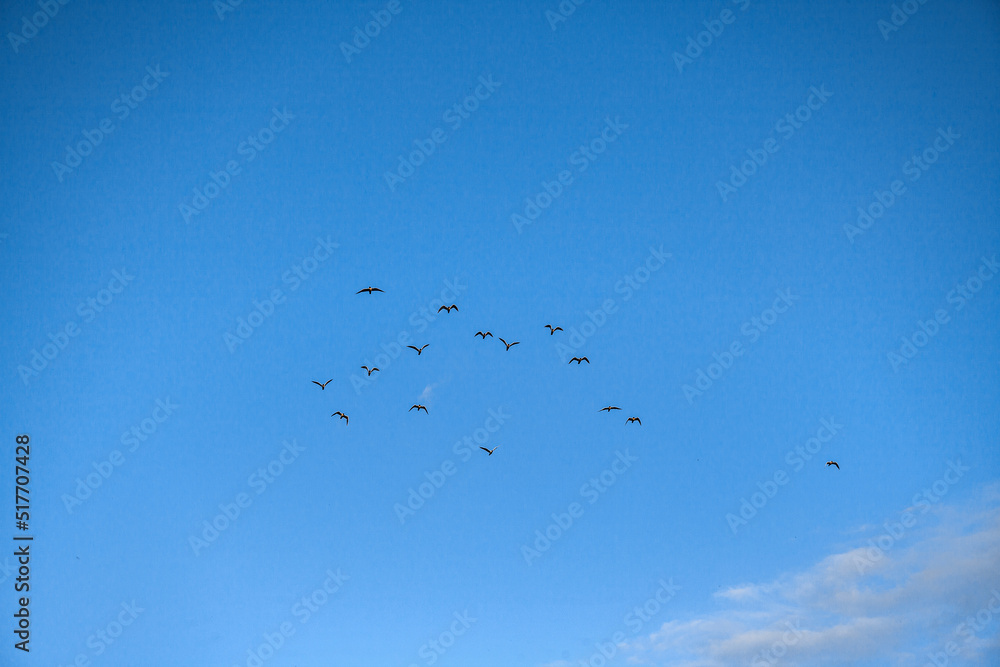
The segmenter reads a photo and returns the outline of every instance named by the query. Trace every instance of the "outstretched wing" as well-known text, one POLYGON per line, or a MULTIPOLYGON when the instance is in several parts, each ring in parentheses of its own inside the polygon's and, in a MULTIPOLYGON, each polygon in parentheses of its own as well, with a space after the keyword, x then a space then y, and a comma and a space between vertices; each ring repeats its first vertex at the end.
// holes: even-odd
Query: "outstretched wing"
POLYGON ((425 413, 429 413, 427 411, 427 408, 424 406, 420 406, 419 410, 420 409, 422 409, 425 413))
POLYGON ((512 346, 519 344, 519 342, 514 342, 509 345, 512 346))
POLYGON ((384 291, 378 288, 371 288, 371 291, 378 292, 382 292, 384 291))
POLYGON ((441 312, 443 310, 449 310, 447 306, 442 305, 438 310, 437 312, 441 312))
POLYGON ((583 357, 582 356, 581 361, 585 361, 589 364, 590 362, 588 358, 587 357, 583 357))
POLYGON ((553 329, 553 333, 555 331, 563 331, 563 328, 558 326, 553 329))
POLYGON ((484 447, 479 447, 484 451, 485 451, 489 454, 493 453, 488 449, 484 447))
POLYGON ((311 381, 315 384, 321 387, 322 389, 323 385, 322 384, 316 381, 311 381))
POLYGON ((407 347, 414 350, 419 352, 420 350, 420 349, 412 345, 408 345, 407 347))

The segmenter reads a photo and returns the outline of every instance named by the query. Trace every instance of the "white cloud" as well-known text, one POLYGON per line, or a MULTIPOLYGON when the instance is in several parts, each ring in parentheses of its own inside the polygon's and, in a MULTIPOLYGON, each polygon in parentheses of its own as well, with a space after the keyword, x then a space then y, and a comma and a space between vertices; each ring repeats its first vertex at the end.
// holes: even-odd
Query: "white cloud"
POLYGON ((715 594, 720 610, 703 617, 666 623, 656 631, 627 643, 622 649, 632 663, 694 667, 876 664, 925 666, 930 652, 945 657, 948 665, 999 664, 1000 581, 1000 485, 989 486, 975 503, 960 507, 936 505, 893 540, 882 526, 870 526, 861 537, 851 536, 862 544, 826 557, 805 571, 788 573, 764 584, 748 583, 732 586, 715 594), (959 655, 944 656, 946 643, 954 641, 959 655), (974 626, 960 625, 983 610, 974 626))

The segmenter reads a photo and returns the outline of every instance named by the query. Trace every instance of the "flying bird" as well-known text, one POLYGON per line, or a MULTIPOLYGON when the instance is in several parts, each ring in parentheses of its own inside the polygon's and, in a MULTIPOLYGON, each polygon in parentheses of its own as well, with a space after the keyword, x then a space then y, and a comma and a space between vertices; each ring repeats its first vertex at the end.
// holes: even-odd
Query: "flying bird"
POLYGON ((356 294, 361 294, 362 292, 366 292, 370 295, 374 292, 384 292, 381 289, 369 286, 369 287, 359 290, 356 294))
POLYGON ((834 461, 829 461, 825 464, 828 466, 833 465, 840 469, 838 463, 834 461))
POLYGON ((520 343, 519 342, 507 343, 503 338, 499 338, 499 340, 505 344, 507 352, 510 348, 511 347, 520 343))
POLYGON ((370 368, 364 365, 361 368, 365 369, 369 377, 373 372, 380 371, 380 369, 376 367, 370 368))
POLYGON ((488 331, 484 333, 480 331, 475 334, 475 336, 479 336, 483 338, 484 341, 487 336, 493 337, 492 333, 488 331))
POLYGON ((349 417, 340 411, 338 411, 334 413, 330 416, 337 416, 339 415, 341 419, 344 419, 347 423, 349 425, 349 417))
POLYGON ((557 327, 559 326, 553 328, 552 326, 547 324, 545 327, 550 329, 550 335, 552 335, 557 331, 563 331, 562 327, 557 327))
POLYGON ((422 352, 422 350, 428 346, 430 344, 425 344, 425 345, 419 348, 416 347, 412 345, 408 345, 407 347, 412 349, 414 350, 418 353, 418 357, 422 352))
POLYGON ((325 383, 320 383, 316 381, 311 381, 315 384, 321 387, 321 390, 325 390, 325 386, 332 382, 332 378, 331 380, 329 380, 325 383))
POLYGON ((497 447, 495 447, 491 450, 484 447, 480 447, 480 449, 487 452, 490 457, 495 450, 499 445, 497 445, 497 447))
POLYGON ((415 404, 407 411, 411 411, 414 409, 418 409, 418 411, 422 409, 425 413, 427 413, 427 409, 425 406, 421 405, 415 404))
POLYGON ((606 411, 617 410, 621 410, 621 408, 619 407, 612 406, 608 406, 598 410, 601 411, 606 411))
POLYGON ((589 359, 586 357, 574 357, 567 363, 572 364, 575 360, 579 365, 582 361, 586 361, 589 365, 590 364, 589 359))
POLYGON ((641 421, 639 418, 635 417, 632 417, 628 418, 626 423, 637 422, 641 425, 641 421))
POLYGON ((451 306, 447 306, 443 305, 439 308, 437 312, 441 312, 441 310, 444 310, 450 313, 453 308, 455 311, 459 311, 457 305, 452 304, 451 306))

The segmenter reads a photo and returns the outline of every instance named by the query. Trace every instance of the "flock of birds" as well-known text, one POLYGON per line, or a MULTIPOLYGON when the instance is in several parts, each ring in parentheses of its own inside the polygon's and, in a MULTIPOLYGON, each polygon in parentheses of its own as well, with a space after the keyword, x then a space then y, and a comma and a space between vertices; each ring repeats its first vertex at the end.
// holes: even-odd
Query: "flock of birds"
MULTIPOLYGON (((376 292, 385 293, 379 288, 370 286, 359 290, 356 294, 366 293, 370 295, 376 292)), ((438 313, 444 311, 448 313, 459 310, 457 304, 443 305, 438 309, 438 313)), ((505 345, 505 351, 509 351, 514 346, 520 344, 520 341, 508 342, 500 336, 496 338, 505 345)), ((569 364, 576 362, 578 366, 583 362, 590 364, 590 360, 586 356, 570 358, 569 364)), ((546 324, 544 328, 548 329, 550 336, 559 331, 564 331, 562 327, 546 324)), ((425 414, 429 414, 426 406, 421 404, 413 404, 407 412, 415 410, 419 411, 423 410, 425 414)), ((418 347, 410 344, 406 347, 415 351, 419 357, 429 344, 418 347)), ((341 411, 337 411, 330 415, 345 420, 345 425, 349 425, 349 417, 341 411)), ((487 337, 494 337, 490 331, 477 331, 475 337, 481 337, 484 342, 487 337)), ((620 407, 610 405, 598 410, 602 412, 622 411, 620 407)), ((642 425, 640 417, 631 416, 626 419, 626 424, 636 423, 642 425)), ((379 368, 362 365, 368 376, 375 372, 380 372, 379 368)), ((312 380, 322 391, 332 380, 322 383, 312 380)), ((497 447, 490 449, 479 447, 490 457, 497 447)), ((840 469, 839 464, 832 460, 825 463, 828 467, 832 465, 840 469)))
MULTIPOLYGON (((356 294, 366 293, 370 295, 376 292, 385 293, 379 288, 370 286, 359 290, 356 294)), ((519 345, 520 341, 507 342, 502 336, 496 338, 505 345, 505 351, 509 351, 514 346, 519 345)), ((442 305, 437 312, 444 312, 459 311, 457 304, 442 305)), ((336 411, 330 416, 339 418, 345 421, 345 425, 349 425, 349 416, 341 411, 336 411)), ((543 327, 549 330, 549 336, 553 335, 558 331, 564 331, 562 327, 548 324, 543 327)), ((579 365, 583 362, 590 364, 590 360, 586 356, 581 357, 574 357, 567 363, 571 364, 575 362, 579 365)), ((406 347, 415 351, 419 357, 429 344, 418 347, 410 344, 406 347)), ((364 365, 360 367, 365 370, 369 378, 373 372, 380 372, 380 368, 364 365)), ((484 341, 488 337, 494 337, 491 331, 477 331, 475 337, 481 337, 484 341)), ((407 412, 414 410, 428 412, 427 407, 421 404, 413 404, 407 412)), ((637 423, 641 426, 641 418, 632 416, 626 419, 626 424, 637 423)), ((324 390, 332 379, 324 383, 313 380, 312 383, 324 390)), ((622 408, 615 406, 607 406, 598 411, 611 412, 622 408)), ((490 457, 499 445, 491 449, 480 447, 490 457)))

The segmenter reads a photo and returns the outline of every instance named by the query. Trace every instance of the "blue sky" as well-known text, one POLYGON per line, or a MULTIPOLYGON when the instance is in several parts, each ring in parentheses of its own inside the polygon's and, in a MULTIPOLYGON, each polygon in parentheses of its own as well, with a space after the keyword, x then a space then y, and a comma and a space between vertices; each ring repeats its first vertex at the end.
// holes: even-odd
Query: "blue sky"
POLYGON ((490 2, 468 7, 429 2, 303 3, 5 3, 3 11, 0 257, 4 283, 1 484, 14 497, 15 435, 30 435, 30 520, 31 550, 30 654, 14 648, 14 547, 1 560, 4 664, 191 665, 867 665, 988 664, 1000 660, 1000 538, 997 154, 999 11, 995 3, 704 3, 490 2))

